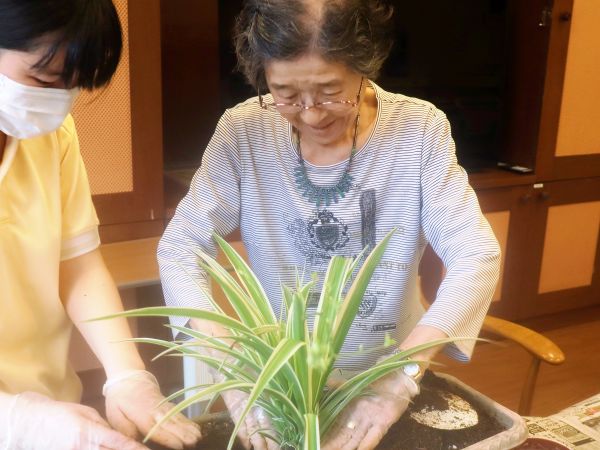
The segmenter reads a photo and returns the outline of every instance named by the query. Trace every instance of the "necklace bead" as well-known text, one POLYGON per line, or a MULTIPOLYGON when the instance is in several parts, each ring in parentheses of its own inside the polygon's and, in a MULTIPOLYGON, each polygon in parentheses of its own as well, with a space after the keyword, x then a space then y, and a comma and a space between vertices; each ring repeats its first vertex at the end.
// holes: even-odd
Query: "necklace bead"
POLYGON ((300 135, 297 140, 298 164, 294 170, 294 174, 298 191, 310 202, 315 204, 318 210, 322 206, 330 207, 332 201, 337 204, 350 190, 352 186, 353 177, 350 175, 352 163, 356 150, 357 132, 361 113, 357 113, 354 126, 353 143, 347 165, 341 177, 335 185, 329 186, 318 186, 312 183, 308 176, 305 163, 301 152, 300 135))

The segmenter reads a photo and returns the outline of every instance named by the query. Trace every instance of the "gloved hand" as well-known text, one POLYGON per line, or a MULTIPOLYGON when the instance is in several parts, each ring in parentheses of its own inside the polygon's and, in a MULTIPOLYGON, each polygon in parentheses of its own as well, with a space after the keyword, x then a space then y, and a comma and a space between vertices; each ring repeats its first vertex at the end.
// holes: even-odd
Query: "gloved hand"
MULTIPOLYGON (((160 406, 157 406, 164 398, 160 391, 156 378, 149 372, 141 370, 126 372, 119 376, 108 380, 104 386, 103 393, 106 399, 106 413, 108 421, 115 429, 132 438, 139 438, 146 435, 155 424, 175 405, 171 403, 165 403, 160 406)), ((166 447, 180 450, 187 447, 193 447, 201 438, 200 427, 181 414, 178 414, 165 423, 152 435, 151 440, 166 447)))
POLYGON ((324 438, 322 448, 324 450, 370 450, 375 448, 389 429, 401 416, 405 411, 410 401, 419 391, 418 385, 400 369, 387 375, 369 386, 369 394, 357 397, 346 406, 324 438))
MULTIPOLYGON (((240 426, 238 436, 239 441, 246 449, 263 450, 280 450, 279 444, 260 433, 265 433, 268 435, 276 435, 269 418, 263 409, 258 406, 253 406, 245 418, 244 424, 240 426)), ((248 396, 245 392, 233 390, 222 393, 222 396, 233 421, 237 424, 241 415, 247 404, 248 396)))
MULTIPOLYGON (((240 425, 237 437, 239 441, 246 450, 280 450, 279 445, 273 440, 267 437, 268 435, 277 436, 268 416, 262 408, 256 405, 254 405, 244 419, 244 423, 240 425)), ((225 391, 221 394, 233 422, 237 425, 242 414, 246 407, 249 394, 236 390, 225 391)), ((205 347, 201 349, 209 356, 234 365, 235 359, 228 356, 218 350, 205 347)), ((225 377, 222 373, 214 368, 209 367, 209 372, 216 383, 224 382, 225 377)))
POLYGON ((5 436, 3 449, 16 450, 149 450, 145 446, 113 430, 94 409, 78 404, 55 401, 41 394, 30 392, 25 392, 13 398, 8 414, 8 430, 0 430, 5 436))

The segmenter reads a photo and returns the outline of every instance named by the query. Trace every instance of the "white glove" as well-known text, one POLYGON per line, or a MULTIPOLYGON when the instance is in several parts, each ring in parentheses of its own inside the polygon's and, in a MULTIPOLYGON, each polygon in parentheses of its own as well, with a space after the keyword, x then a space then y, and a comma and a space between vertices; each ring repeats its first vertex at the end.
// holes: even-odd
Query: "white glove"
MULTIPOLYGON (((164 398, 160 391, 156 378, 149 372, 142 370, 136 370, 123 373, 117 377, 108 380, 104 386, 103 393, 106 399, 106 413, 108 421, 115 429, 132 438, 138 438, 147 434, 150 430, 174 405, 170 403, 159 404, 164 398)), ((166 422, 151 436, 151 440, 166 447, 180 450, 184 448, 195 446, 201 438, 200 427, 181 414, 177 414, 166 422)))
POLYGON ((406 410, 411 399, 418 394, 419 389, 416 383, 401 370, 397 370, 387 375, 369 386, 369 392, 354 399, 343 410, 324 438, 322 448, 324 450, 370 450, 375 448, 389 429, 401 416, 406 410))
POLYGON ((8 412, 7 423, 8 429, 2 431, 5 437, 2 450, 149 450, 145 446, 113 430, 94 409, 78 404, 55 401, 43 395, 31 392, 25 392, 14 397, 8 412))
MULTIPOLYGON (((279 444, 260 433, 265 433, 268 435, 276 436, 275 432, 268 416, 262 408, 258 406, 253 406, 245 418, 244 423, 239 427, 238 438, 241 444, 247 449, 253 448, 255 450, 280 450, 279 444)), ((249 395, 245 392, 233 390, 224 392, 222 396, 233 421, 237 424, 242 413, 246 406, 249 395)))

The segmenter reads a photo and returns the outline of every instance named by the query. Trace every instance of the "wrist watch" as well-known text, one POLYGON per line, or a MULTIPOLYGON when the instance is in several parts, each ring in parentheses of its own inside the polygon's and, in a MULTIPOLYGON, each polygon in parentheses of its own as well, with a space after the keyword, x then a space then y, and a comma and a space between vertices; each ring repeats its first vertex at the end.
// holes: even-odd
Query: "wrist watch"
MULTIPOLYGON (((405 358, 409 362, 401 367, 402 372, 409 377, 418 385, 420 381, 423 377, 428 364, 422 365, 415 361, 413 361, 409 358, 405 358)), ((397 354, 403 351, 399 346, 392 354, 397 354)))
POLYGON ((409 360, 409 363, 402 366, 402 370, 404 374, 411 378, 418 385, 420 381, 424 375, 424 369, 416 362, 409 360))

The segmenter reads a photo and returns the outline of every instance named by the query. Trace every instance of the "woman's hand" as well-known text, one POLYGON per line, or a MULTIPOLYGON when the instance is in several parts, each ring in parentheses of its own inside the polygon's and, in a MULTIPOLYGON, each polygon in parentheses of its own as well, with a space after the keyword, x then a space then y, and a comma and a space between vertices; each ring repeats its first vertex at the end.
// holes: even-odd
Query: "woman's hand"
MULTIPOLYGON (((264 410, 258 406, 253 406, 244 419, 244 423, 240 425, 237 437, 239 441, 246 449, 261 450, 279 450, 279 445, 267 436, 276 436, 270 420, 264 410)), ((209 336, 214 336, 233 349, 237 348, 235 341, 226 338, 231 334, 229 330, 214 322, 203 320, 191 319, 192 328, 209 336)), ((243 391, 231 390, 221 394, 232 420, 237 424, 246 406, 249 395, 243 391)), ((237 363, 235 359, 218 350, 200 346, 200 350, 206 355, 231 364, 237 363)), ((214 368, 208 367, 209 372, 215 383, 221 383, 226 379, 223 374, 214 368)))
MULTIPOLYGON (((121 376, 108 380, 103 390, 106 400, 106 412, 109 423, 117 430, 132 438, 138 438, 147 434, 151 429, 174 405, 170 403, 159 404, 164 398, 160 391, 158 384, 154 376, 146 371, 138 370, 125 373, 121 376)), ((200 428, 181 414, 177 414, 166 422, 151 436, 152 440, 164 446, 178 450, 194 446, 201 438, 200 428)))
POLYGON ((4 444, 2 448, 14 450, 149 450, 145 446, 128 437, 116 431, 112 430, 106 421, 92 408, 77 404, 55 401, 43 395, 31 392, 25 392, 11 399, 7 414, 7 429, 0 429, 0 443, 4 444))
POLYGON ((414 381, 402 372, 398 370, 375 382, 368 388, 370 392, 353 400, 342 412, 323 440, 322 450, 370 450, 375 448, 389 429, 401 416, 405 411, 410 401, 418 392, 418 387, 414 381))
MULTIPOLYGON (((254 450, 279 450, 279 445, 273 440, 265 436, 270 435, 275 435, 270 419, 262 408, 258 406, 253 406, 245 418, 244 423, 239 427, 238 438, 242 445, 248 450, 252 448, 254 450)), ((232 390, 223 393, 222 396, 233 421, 237 424, 242 413, 247 405, 248 395, 241 391, 232 390)))

